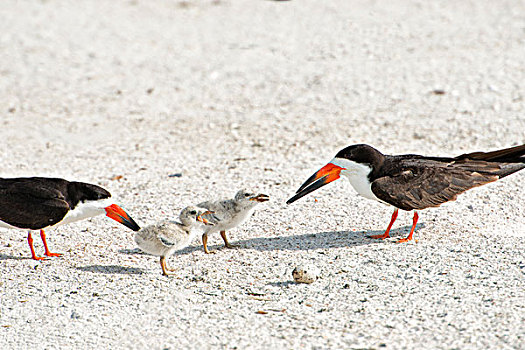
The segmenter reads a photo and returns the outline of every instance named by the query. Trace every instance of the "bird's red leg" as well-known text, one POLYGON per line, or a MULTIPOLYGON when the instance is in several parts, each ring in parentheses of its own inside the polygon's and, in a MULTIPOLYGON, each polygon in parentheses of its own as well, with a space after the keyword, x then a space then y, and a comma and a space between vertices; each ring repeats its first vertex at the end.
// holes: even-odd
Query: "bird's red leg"
POLYGON ((368 236, 369 238, 378 239, 382 239, 389 238, 389 232, 398 215, 398 210, 397 207, 392 215, 391 220, 384 234, 382 235, 372 235, 368 236))
POLYGON ((46 259, 44 257, 40 257, 36 256, 33 245, 33 241, 32 236, 30 231, 29 230, 27 239, 29 244, 32 256, 32 259, 37 260, 42 260, 46 259))
POLYGON ((51 253, 48 248, 46 240, 46 238, 44 230, 40 230, 40 235, 44 245, 45 251, 44 255, 49 257, 53 256, 58 257, 56 256, 60 256, 63 254, 57 253, 51 253))
POLYGON ((418 215, 416 211, 414 211, 413 221, 413 225, 409 234, 407 238, 401 239, 397 241, 397 243, 401 243, 410 241, 411 240, 418 220, 418 215))

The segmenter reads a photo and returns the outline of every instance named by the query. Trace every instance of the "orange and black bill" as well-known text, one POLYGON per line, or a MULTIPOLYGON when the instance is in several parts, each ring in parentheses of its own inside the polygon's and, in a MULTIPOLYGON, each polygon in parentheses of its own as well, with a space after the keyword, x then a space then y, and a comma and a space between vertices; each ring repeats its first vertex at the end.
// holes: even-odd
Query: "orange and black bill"
POLYGON ((106 216, 113 219, 134 231, 136 231, 141 230, 139 226, 122 208, 115 204, 113 204, 105 208, 106 212, 106 216))
POLYGON ((259 194, 255 196, 254 196, 249 199, 251 201, 264 202, 269 201, 269 196, 264 194, 259 194))
POLYGON ((208 219, 211 218, 213 218, 219 220, 215 216, 213 211, 206 211, 204 212, 203 212, 197 216, 197 221, 204 223, 206 225, 214 225, 214 223, 209 221, 208 219), (205 218, 206 215, 209 218, 207 219, 205 218))
POLYGON ((343 170, 343 168, 332 163, 329 163, 326 165, 310 177, 297 191, 295 195, 285 203, 290 204, 304 196, 312 192, 329 183, 339 179, 341 170, 343 170))

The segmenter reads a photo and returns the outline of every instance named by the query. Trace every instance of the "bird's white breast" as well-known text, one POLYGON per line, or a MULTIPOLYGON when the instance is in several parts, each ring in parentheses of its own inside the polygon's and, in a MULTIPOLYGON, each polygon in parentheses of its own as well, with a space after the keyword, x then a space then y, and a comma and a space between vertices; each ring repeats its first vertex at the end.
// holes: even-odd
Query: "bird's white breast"
POLYGON ((109 199, 104 200, 90 201, 83 202, 79 202, 75 208, 67 213, 63 219, 54 226, 62 225, 69 223, 104 214, 105 212, 104 208, 112 204, 114 202, 109 199))
POLYGON ((339 158, 335 158, 330 162, 343 168, 340 175, 345 176, 349 181, 352 186, 360 196, 365 197, 365 198, 382 202, 382 201, 377 198, 371 189, 371 183, 369 180, 368 176, 372 170, 372 168, 366 165, 351 161, 346 159, 339 158))
POLYGON ((0 227, 4 228, 17 229, 21 229, 19 228, 8 224, 8 223, 1 221, 0 222, 0 227))

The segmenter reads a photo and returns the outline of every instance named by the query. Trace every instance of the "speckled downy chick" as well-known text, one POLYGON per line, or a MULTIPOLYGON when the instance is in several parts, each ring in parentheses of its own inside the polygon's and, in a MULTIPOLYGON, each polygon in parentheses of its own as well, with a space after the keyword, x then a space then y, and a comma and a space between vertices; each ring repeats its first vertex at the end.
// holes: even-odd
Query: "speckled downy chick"
POLYGON ((141 250, 145 252, 156 256, 160 256, 160 263, 163 275, 169 275, 168 271, 175 271, 166 266, 166 257, 171 255, 177 250, 183 249, 189 245, 195 237, 204 232, 207 226, 211 226, 214 224, 207 220, 213 213, 205 209, 193 206, 189 206, 182 210, 179 216, 180 222, 166 220, 155 224, 150 225, 136 232, 134 239, 141 250))
POLYGON ((207 245, 208 234, 219 232, 227 248, 233 248, 236 246, 229 243, 225 232, 239 225, 252 215, 253 211, 258 203, 269 201, 269 196, 262 194, 255 194, 249 191, 243 189, 237 192, 233 199, 214 201, 208 201, 198 204, 198 207, 204 208, 215 213, 210 216, 210 221, 215 225, 206 227, 202 237, 203 246, 205 254, 210 254, 207 245))

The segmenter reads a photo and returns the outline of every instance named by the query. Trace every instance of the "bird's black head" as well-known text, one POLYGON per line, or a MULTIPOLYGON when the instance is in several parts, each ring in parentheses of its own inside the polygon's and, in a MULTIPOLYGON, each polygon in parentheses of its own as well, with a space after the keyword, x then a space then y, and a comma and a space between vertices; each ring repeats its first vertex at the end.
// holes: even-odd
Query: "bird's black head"
POLYGON ((355 144, 347 147, 341 150, 336 154, 335 158, 340 158, 349 160, 357 163, 364 164, 371 166, 375 165, 381 162, 384 157, 383 154, 376 149, 371 146, 364 144, 355 144))
POLYGON ((71 209, 75 208, 79 202, 93 201, 102 200, 111 197, 111 195, 108 191, 103 188, 99 186, 87 183, 79 182, 69 182, 67 190, 67 201, 71 209))
POLYGON ((368 173, 366 176, 371 176, 374 172, 378 172, 384 161, 384 157, 379 151, 372 147, 364 144, 357 144, 345 148, 338 152, 334 159, 306 180, 293 197, 288 200, 287 205, 329 183, 339 179, 341 174, 345 175, 352 174, 363 171, 363 165, 368 173))

